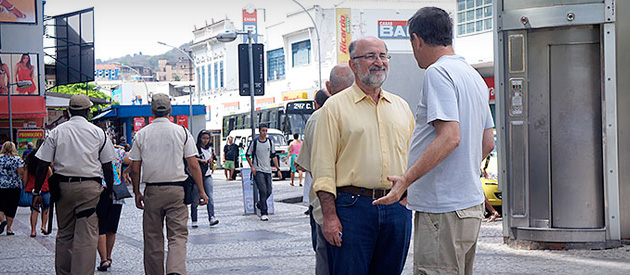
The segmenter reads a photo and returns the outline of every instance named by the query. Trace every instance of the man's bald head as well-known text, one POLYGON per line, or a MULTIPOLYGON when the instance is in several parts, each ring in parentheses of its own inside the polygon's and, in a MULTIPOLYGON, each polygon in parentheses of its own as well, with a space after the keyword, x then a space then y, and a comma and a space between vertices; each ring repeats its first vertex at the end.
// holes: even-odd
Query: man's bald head
POLYGON ((329 79, 326 83, 327 89, 331 95, 333 95, 351 86, 354 82, 355 77, 350 67, 347 63, 340 63, 332 68, 329 79))

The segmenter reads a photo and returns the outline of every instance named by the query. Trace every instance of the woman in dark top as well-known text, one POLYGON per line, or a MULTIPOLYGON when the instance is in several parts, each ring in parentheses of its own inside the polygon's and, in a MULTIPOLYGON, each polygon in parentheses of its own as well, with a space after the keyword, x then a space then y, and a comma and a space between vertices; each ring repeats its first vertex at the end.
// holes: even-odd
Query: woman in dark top
POLYGON ((14 143, 9 140, 2 145, 2 149, 0 151, 0 233, 2 233, 6 227, 8 237, 14 234, 12 230, 12 225, 17 209, 21 193, 23 172, 24 172, 24 164, 22 160, 18 155, 18 152, 14 143))

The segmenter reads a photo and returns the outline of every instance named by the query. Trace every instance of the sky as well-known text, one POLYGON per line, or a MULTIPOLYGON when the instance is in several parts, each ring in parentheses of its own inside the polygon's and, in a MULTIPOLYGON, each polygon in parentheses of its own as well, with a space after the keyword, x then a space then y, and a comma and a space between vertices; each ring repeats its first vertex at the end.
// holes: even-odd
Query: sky
MULTIPOLYGON (((143 0, 46 0, 44 14, 48 16, 54 16, 94 7, 95 35, 95 55, 97 59, 105 60, 131 54, 157 55, 166 52, 172 48, 156 44, 158 40, 174 46, 178 46, 193 40, 193 30, 211 22, 229 18, 234 22, 242 22, 242 9, 250 4, 256 8, 265 8, 268 23, 280 21, 277 18, 284 18, 287 13, 298 11, 302 9, 291 0, 143 0)), ((330 7, 345 2, 341 0, 297 0, 307 8, 313 5, 318 5, 330 7)))

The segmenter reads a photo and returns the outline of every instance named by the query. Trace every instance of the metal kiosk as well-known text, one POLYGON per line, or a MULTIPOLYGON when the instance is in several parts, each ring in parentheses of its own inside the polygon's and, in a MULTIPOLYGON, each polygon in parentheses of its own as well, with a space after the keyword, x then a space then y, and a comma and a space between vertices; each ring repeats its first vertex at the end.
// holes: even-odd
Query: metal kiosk
POLYGON ((550 249, 617 247, 622 239, 630 238, 630 179, 630 93, 630 35, 630 1, 595 0, 498 0, 494 2, 495 26, 495 73, 498 90, 497 117, 500 182, 503 193, 504 214, 503 229, 505 242, 518 247, 550 249))

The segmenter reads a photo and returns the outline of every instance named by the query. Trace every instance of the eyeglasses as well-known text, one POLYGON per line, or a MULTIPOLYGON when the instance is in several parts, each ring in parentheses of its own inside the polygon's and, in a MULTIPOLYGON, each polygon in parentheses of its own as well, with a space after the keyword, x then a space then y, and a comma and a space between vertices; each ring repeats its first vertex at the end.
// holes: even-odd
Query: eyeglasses
POLYGON ((367 53, 369 54, 364 54, 366 55, 352 57, 352 59, 364 58, 365 59, 369 61, 376 61, 377 57, 381 59, 384 62, 386 62, 390 60, 391 58, 391 56, 387 54, 381 54, 367 53))

